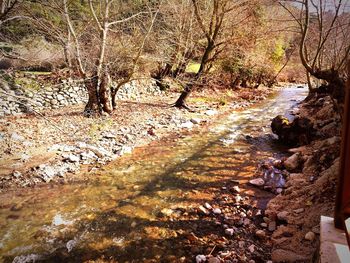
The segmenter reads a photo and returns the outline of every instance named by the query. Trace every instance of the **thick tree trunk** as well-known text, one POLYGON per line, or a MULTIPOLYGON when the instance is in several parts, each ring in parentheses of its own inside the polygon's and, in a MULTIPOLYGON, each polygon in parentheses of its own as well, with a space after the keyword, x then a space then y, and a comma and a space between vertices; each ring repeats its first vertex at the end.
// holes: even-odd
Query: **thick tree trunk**
POLYGON ((105 74, 104 73, 100 82, 99 93, 100 103, 103 111, 109 114, 111 114, 113 110, 111 99, 111 95, 109 87, 109 79, 108 74, 106 71, 105 74))
POLYGON ((97 78, 93 78, 85 81, 85 85, 87 89, 88 93, 88 101, 85 107, 84 111, 84 115, 89 116, 96 116, 100 114, 101 112, 100 102, 99 95, 97 89, 97 78))

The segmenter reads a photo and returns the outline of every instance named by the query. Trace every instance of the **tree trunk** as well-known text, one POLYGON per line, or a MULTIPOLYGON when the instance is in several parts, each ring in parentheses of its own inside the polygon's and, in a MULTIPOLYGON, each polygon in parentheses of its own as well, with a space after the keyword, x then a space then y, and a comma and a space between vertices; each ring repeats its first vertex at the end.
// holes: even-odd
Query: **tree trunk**
POLYGON ((113 110, 112 104, 111 101, 111 95, 109 87, 109 77, 107 72, 105 72, 101 77, 100 85, 99 89, 99 93, 100 103, 103 111, 109 114, 111 114, 113 110))
POLYGON ((85 81, 85 85, 87 89, 88 93, 88 101, 85 107, 84 111, 84 115, 88 116, 88 117, 92 116, 96 116, 100 114, 101 112, 99 95, 97 89, 97 78, 93 78, 85 81))
POLYGON ((189 109, 187 105, 186 106, 186 101, 190 94, 192 90, 193 86, 193 84, 187 84, 180 96, 175 103, 174 106, 178 108, 182 108, 189 109))
MULTIPOLYGON (((198 71, 195 76, 194 81, 198 81, 202 75, 205 70, 206 67, 209 60, 210 55, 212 52, 215 46, 213 41, 208 41, 207 46, 202 58, 199 70, 198 71)), ((194 83, 189 83, 191 84, 187 84, 177 101, 175 102, 174 106, 180 108, 184 108, 189 109, 187 105, 186 106, 186 101, 193 89, 194 83)))
POLYGON ((307 71, 306 73, 307 81, 309 92, 310 93, 312 93, 314 89, 311 81, 311 77, 309 72, 307 71))

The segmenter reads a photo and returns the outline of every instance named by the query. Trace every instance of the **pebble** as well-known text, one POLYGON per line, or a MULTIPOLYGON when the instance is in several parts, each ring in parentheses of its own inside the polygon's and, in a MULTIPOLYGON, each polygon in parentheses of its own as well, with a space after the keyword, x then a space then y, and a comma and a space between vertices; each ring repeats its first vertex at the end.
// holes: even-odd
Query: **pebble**
POLYGON ((16 178, 18 178, 22 176, 22 175, 19 171, 15 171, 11 174, 16 178))
POLYGON ((200 212, 201 212, 206 215, 210 214, 209 213, 209 211, 205 208, 203 206, 199 206, 199 208, 200 212))
POLYGON ((264 185, 265 183, 265 181, 261 178, 255 178, 257 179, 253 179, 249 181, 250 184, 255 186, 259 186, 259 187, 264 185))
POLYGON ((267 226, 267 223, 261 223, 260 226, 264 228, 267 228, 268 224, 267 226))
POLYGON ((71 162, 79 162, 80 160, 81 159, 77 156, 72 154, 70 154, 66 159, 71 162))
POLYGON ((312 241, 314 240, 316 236, 315 233, 314 233, 310 231, 311 232, 308 232, 305 236, 305 240, 312 241))
POLYGON ((268 226, 268 230, 272 232, 276 230, 276 222, 274 221, 270 221, 272 222, 269 222, 268 226))
POLYGON ((226 235, 233 236, 235 232, 236 231, 232 228, 227 228, 226 230, 225 228, 225 233, 226 235))
POLYGON ((208 116, 212 116, 217 114, 218 112, 215 110, 208 110, 204 113, 208 116))
POLYGON ((266 237, 265 231, 263 230, 257 230, 255 234, 257 237, 262 239, 266 237))
POLYGON ((66 244, 66 246, 68 253, 71 252, 76 245, 77 244, 76 240, 69 240, 66 244))
POLYGON ((215 208, 214 210, 213 208, 213 213, 216 214, 221 214, 222 213, 221 209, 217 208, 215 208))
POLYGON ((211 210, 212 208, 212 207, 209 203, 205 203, 204 206, 206 208, 211 210))
POLYGON ((201 123, 201 119, 197 118, 192 118, 190 121, 194 124, 200 124, 201 123))
POLYGON ((245 218, 243 222, 244 225, 246 226, 251 224, 251 223, 250 219, 246 218, 245 218))
POLYGON ((277 188, 276 191, 277 194, 281 194, 283 191, 283 189, 281 188, 277 188))
POLYGON ((180 126, 180 128, 191 129, 193 128, 194 124, 190 121, 188 122, 182 123, 180 126))
POLYGON ((204 255, 197 255, 196 258, 196 263, 199 263, 206 262, 206 256, 204 255))
POLYGON ((252 245, 248 247, 248 249, 252 254, 255 250, 255 246, 253 243, 252 245))
POLYGON ((232 191, 236 193, 240 193, 241 190, 240 190, 239 186, 234 186, 232 189, 232 191))

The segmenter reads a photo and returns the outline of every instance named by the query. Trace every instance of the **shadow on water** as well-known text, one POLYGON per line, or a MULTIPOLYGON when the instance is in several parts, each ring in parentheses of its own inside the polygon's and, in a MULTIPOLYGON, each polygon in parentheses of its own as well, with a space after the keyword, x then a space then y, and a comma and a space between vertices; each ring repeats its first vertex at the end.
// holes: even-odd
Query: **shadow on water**
MULTIPOLYGON (((195 252, 187 237, 191 232, 196 236, 209 238, 215 233, 224 234, 211 218, 197 213, 198 206, 212 200, 223 193, 220 189, 224 186, 229 189, 239 181, 242 186, 243 194, 254 198, 256 209, 265 207, 272 194, 244 184, 254 175, 259 160, 281 154, 284 150, 278 146, 269 131, 270 118, 293 105, 291 99, 299 100, 303 98, 305 90, 290 88, 282 91, 272 98, 251 109, 231 113, 216 120, 214 124, 180 138, 170 136, 146 146, 136 149, 132 155, 125 156, 105 167, 86 183, 32 189, 1 196, 2 202, 0 209, 0 261, 9 262, 30 262, 34 260, 50 262, 79 262, 91 260, 99 260, 107 262, 177 262, 183 257, 183 262, 193 262, 192 253, 205 253, 206 243, 197 243, 195 252)), ((215 250, 221 250, 219 245, 215 250)))

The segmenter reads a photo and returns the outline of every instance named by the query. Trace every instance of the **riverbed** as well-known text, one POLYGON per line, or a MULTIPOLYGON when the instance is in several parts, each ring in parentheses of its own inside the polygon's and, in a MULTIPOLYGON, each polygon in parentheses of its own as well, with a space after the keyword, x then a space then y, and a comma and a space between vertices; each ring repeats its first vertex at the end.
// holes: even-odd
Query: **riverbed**
POLYGON ((25 189, 0 196, 0 262, 29 262, 36 261, 59 262, 82 262, 92 260, 104 262, 193 262, 192 254, 203 253, 205 245, 197 251, 193 251, 186 242, 189 232, 201 237, 216 229, 206 225, 212 219, 213 223, 225 216, 225 209, 214 215, 196 216, 197 207, 206 203, 215 203, 213 199, 237 183, 242 190, 242 196, 248 196, 256 211, 263 210, 266 204, 273 194, 247 185, 248 180, 253 178, 259 161, 270 157, 283 155, 285 148, 279 145, 269 128, 271 119, 277 115, 287 112, 307 95, 307 90, 292 86, 282 89, 269 98, 253 107, 216 116, 211 124, 180 136, 169 136, 161 140, 139 148, 97 171, 89 181, 65 185, 54 185, 31 189, 25 189))

